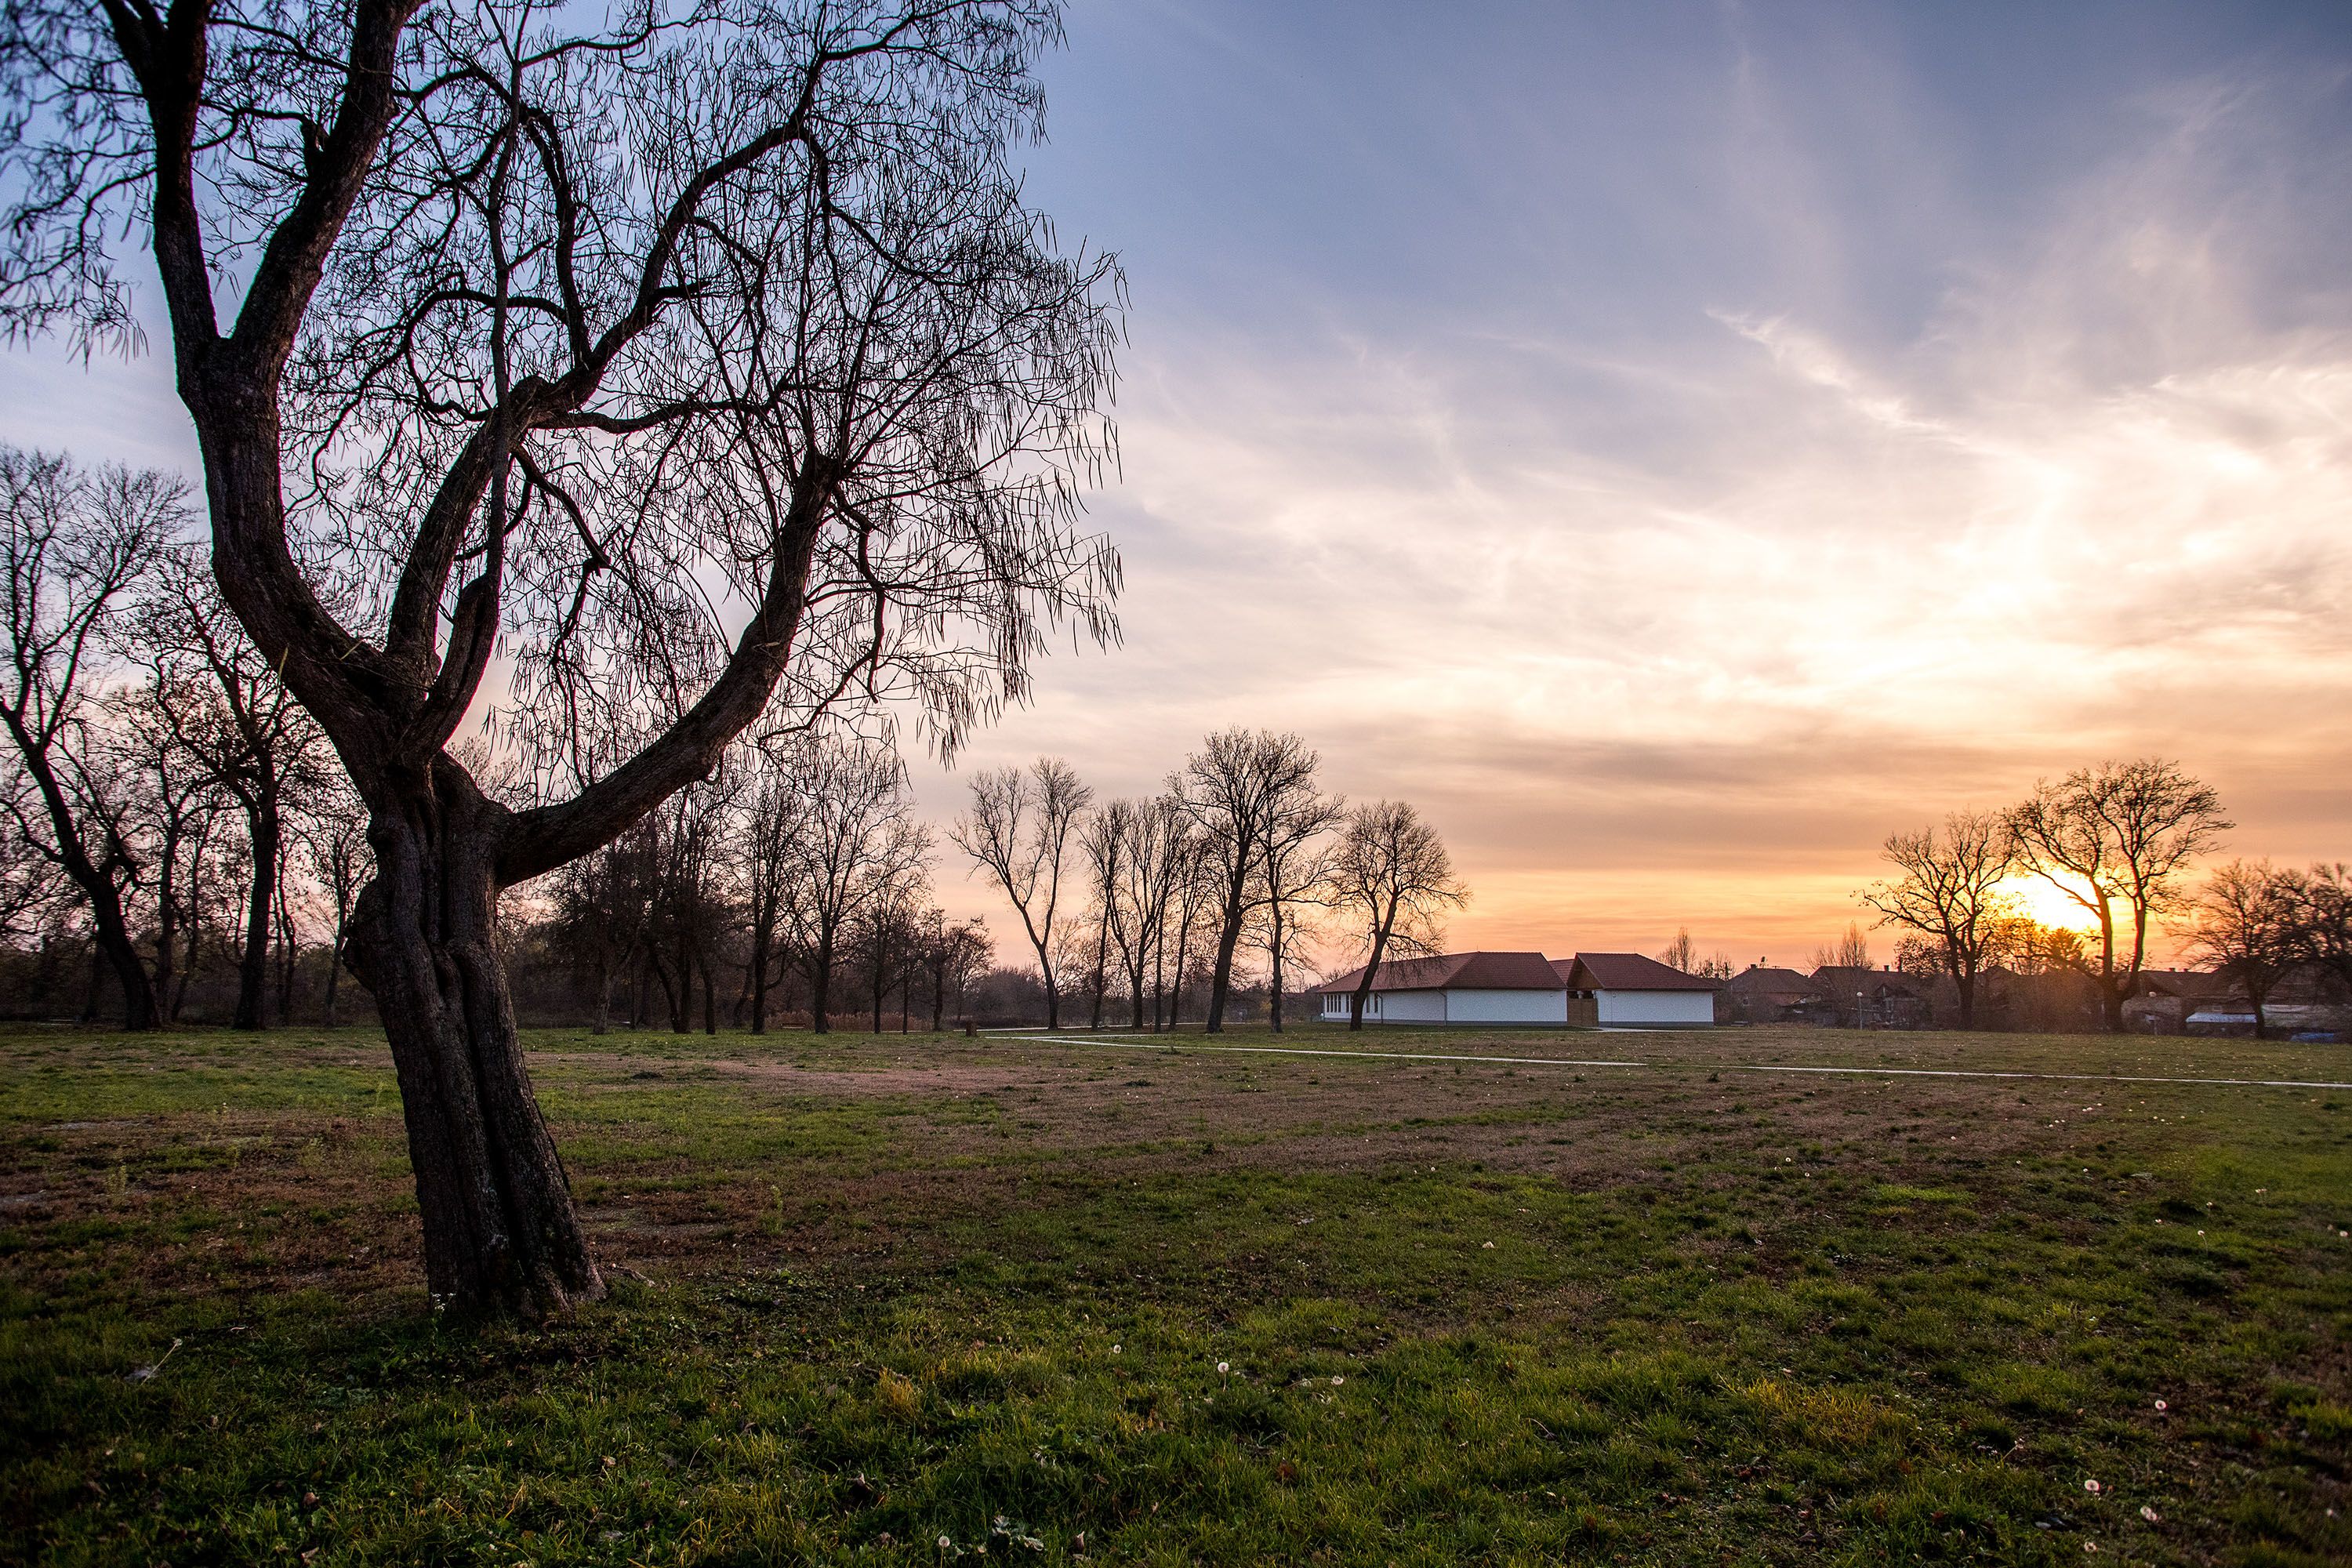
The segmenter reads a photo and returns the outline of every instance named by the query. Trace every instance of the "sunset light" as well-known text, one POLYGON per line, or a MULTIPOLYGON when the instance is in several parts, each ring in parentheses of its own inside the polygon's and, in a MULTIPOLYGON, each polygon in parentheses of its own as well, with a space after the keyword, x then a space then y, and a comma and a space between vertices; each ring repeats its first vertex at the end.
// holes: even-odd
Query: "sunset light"
POLYGON ((1999 892, 2016 905, 2020 911, 2041 925, 2074 931, 2095 938, 2099 929, 2097 916, 2063 889, 2038 876, 2020 876, 2008 879, 1999 885, 1999 892))

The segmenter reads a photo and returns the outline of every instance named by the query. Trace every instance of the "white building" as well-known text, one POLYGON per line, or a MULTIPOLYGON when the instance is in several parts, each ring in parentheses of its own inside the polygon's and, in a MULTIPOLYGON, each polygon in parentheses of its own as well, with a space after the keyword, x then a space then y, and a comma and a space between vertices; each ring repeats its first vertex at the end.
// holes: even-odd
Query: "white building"
POLYGON ((1717 983, 1636 953, 1583 953, 1551 963, 1572 1000, 1590 997, 1600 1026, 1710 1026, 1714 1024, 1717 983))
MULTIPOLYGON (((1366 1004, 1366 1021, 1392 1024, 1576 1025, 1627 1027, 1712 1026, 1717 983, 1633 953, 1591 953, 1555 962, 1534 952, 1475 952, 1401 960, 1381 964, 1366 1004)), ((1364 972, 1360 967, 1318 988, 1323 1019, 1344 1022, 1364 972)))

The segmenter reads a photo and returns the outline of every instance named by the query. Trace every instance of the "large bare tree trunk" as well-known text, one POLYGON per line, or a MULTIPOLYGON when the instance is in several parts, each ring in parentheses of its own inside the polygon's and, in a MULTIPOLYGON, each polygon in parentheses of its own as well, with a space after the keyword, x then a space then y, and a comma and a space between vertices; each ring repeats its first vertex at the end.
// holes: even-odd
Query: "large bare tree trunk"
POLYGON ((494 872, 498 812, 455 765, 443 761, 402 798, 399 814, 375 812, 369 826, 378 872, 358 900, 350 944, 353 972, 373 994, 394 1055, 423 1226, 428 1288, 436 1302, 465 1311, 502 1310, 540 1317, 602 1294, 603 1285, 572 1209, 566 1175, 528 1079, 495 927, 499 889, 494 872))

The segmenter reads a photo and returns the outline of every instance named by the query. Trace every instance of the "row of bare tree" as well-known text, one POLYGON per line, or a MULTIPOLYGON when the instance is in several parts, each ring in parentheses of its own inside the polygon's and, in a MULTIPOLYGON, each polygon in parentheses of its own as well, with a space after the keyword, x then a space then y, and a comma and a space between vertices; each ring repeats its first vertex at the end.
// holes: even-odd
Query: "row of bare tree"
POLYGON ((2079 768, 2004 810, 1953 812, 1942 823, 1889 836, 1882 854, 1901 873, 1858 894, 1884 925, 1902 930, 1906 954, 1941 969, 1957 989, 1961 1027, 1973 1026, 1979 981, 1991 967, 2078 970, 2095 983, 2107 1028, 2124 1028, 2124 1004, 2137 991, 2156 924, 2179 918, 2190 951, 2243 983, 2257 1006, 2277 978, 2300 964, 2317 965, 2352 985, 2352 903, 2341 865, 2296 873, 2240 860, 2220 867, 2200 887, 2190 879, 2191 863, 2218 847, 2231 827, 2216 791, 2168 759, 2146 758, 2079 768), (2028 878, 2053 887, 2084 912, 2086 933, 2037 923, 2022 909, 2014 884, 2028 878))
POLYGON ((784 997, 821 1033, 854 1006, 868 1012, 878 1033, 893 996, 900 1028, 921 1011, 938 1030, 990 962, 993 944, 982 921, 954 921, 930 901, 934 838, 914 816, 904 766, 894 750, 856 737, 801 732, 738 745, 715 777, 681 792, 616 840, 558 871, 535 931, 588 993, 598 1034, 609 1027, 616 985, 634 986, 633 1021, 643 1022, 648 995, 658 990, 673 1029, 688 1031, 698 997, 706 1030, 719 1028, 725 990, 728 1016, 754 1033, 765 1032, 784 997))
MULTIPOLYGON (((367 862, 362 813, 326 756, 322 737, 222 605, 204 563, 185 539, 184 489, 163 476, 113 468, 82 470, 62 458, 0 447, 0 718, 11 742, 0 769, 0 943, 89 952, 93 963, 84 1012, 97 1012, 103 976, 111 980, 128 1027, 144 1028, 182 1016, 194 978, 226 960, 235 965, 234 1025, 253 1029, 291 1011, 299 952, 313 934, 339 952, 367 862)), ((334 1018, 340 965, 326 964, 325 1010, 334 1018)))
MULTIPOLYGON (((0 772, 0 943, 22 952, 88 953, 85 1013, 95 1015, 104 976, 132 1029, 181 1019, 195 976, 228 963, 235 973, 234 1024, 254 1029, 291 1015, 299 956, 307 945, 324 949, 324 1017, 335 1020, 343 937, 372 862, 364 814, 311 721, 229 613, 188 536, 184 488, 166 477, 0 447, 0 717, 11 742, 0 772)), ((678 793, 612 843, 561 869, 545 893, 515 896, 512 940, 538 946, 577 974, 604 1030, 617 984, 633 984, 632 1017, 643 1022, 655 989, 673 1026, 686 1029, 698 996, 705 1026, 716 1028, 723 1005, 755 1032, 766 1027, 772 991, 786 983, 820 1031, 843 1006, 835 978, 853 973, 877 1026, 894 994, 902 1018, 927 1000, 934 1026, 990 957, 984 926, 950 921, 929 900, 932 836, 913 819, 903 764, 887 746, 801 730, 737 744, 712 777, 678 793)))
POLYGON ((1373 970, 1386 956, 1433 951, 1446 913, 1467 901, 1440 837, 1410 803, 1385 800, 1354 806, 1321 787, 1318 754, 1296 735, 1235 728, 1209 736, 1151 796, 1101 800, 1066 762, 1052 757, 979 773, 950 837, 1011 903, 1044 978, 1049 1028, 1062 1026, 1064 1001, 1075 992, 1090 999, 1089 1027, 1103 1027, 1112 998, 1124 999, 1129 1028, 1163 1030, 1179 1017, 1188 985, 1205 986, 1205 1028, 1222 1032, 1246 954, 1264 959, 1272 1026, 1281 1030, 1287 978, 1302 973, 1310 944, 1336 936, 1366 960, 1350 1021, 1360 1028, 1373 970))

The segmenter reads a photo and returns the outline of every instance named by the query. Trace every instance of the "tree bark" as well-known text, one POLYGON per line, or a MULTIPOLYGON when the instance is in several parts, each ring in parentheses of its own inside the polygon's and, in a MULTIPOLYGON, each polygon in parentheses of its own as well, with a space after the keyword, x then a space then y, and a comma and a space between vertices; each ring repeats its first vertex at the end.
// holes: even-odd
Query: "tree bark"
POLYGON ((1370 953, 1363 975, 1350 998, 1350 1032, 1361 1032, 1364 1012, 1375 985, 1378 969, 1382 960, 1402 901, 1393 900, 1375 927, 1370 953))
POLYGON ((123 995, 125 1029, 142 1032, 160 1026, 152 984, 130 933, 118 885, 88 854, 64 789, 44 752, 35 746, 13 716, 6 722, 17 747, 25 774, 31 779, 42 799, 58 847, 54 860, 81 891, 89 904, 97 949, 114 973, 123 995))
POLYGON ((833 958, 830 943, 821 944, 813 955, 810 966, 812 1027, 813 1033, 830 1033, 829 1008, 833 958))
POLYGON ((178 939, 176 913, 178 893, 170 869, 177 848, 172 839, 165 839, 158 858, 163 871, 159 884, 154 942, 156 954, 152 983, 153 994, 158 1007, 168 1007, 173 987, 175 955, 174 945, 178 939))
POLYGON ((543 1317, 604 1293, 572 1208, 564 1169, 532 1093, 496 939, 498 817, 502 816, 455 764, 441 758, 425 778, 402 782, 398 812, 373 811, 369 835, 378 870, 357 901, 349 946, 354 973, 375 996, 396 1062, 423 1226, 428 1289, 437 1305, 466 1312, 504 1311, 543 1317))
POLYGON ((278 1016, 281 1024, 291 1020, 294 1015, 295 984, 299 970, 299 953, 298 935, 286 898, 281 875, 274 898, 275 919, 278 944, 278 1016))
POLYGON ((1238 867, 1230 875, 1214 967, 1212 975, 1204 1033, 1222 1033, 1234 956, 1245 911, 1246 868, 1238 867))
POLYGON ((238 994, 232 1026, 241 1030, 259 1030, 266 1026, 269 941, 282 830, 276 802, 259 795, 246 804, 252 874, 247 909, 245 946, 240 963, 238 994))
POLYGON ((766 1026, 769 973, 772 961, 770 937, 762 931, 755 934, 750 963, 751 991, 749 1018, 749 1033, 755 1035, 764 1035, 766 1026))
POLYGON ((1272 938, 1269 949, 1270 977, 1269 996, 1269 1022, 1273 1032, 1281 1033, 1284 1027, 1282 951, 1286 941, 1280 900, 1275 900, 1271 914, 1272 938))
MULTIPOLYGON (((341 904, 341 893, 339 880, 336 922, 329 957, 324 992, 325 1025, 331 1028, 338 1026, 339 981, 345 956, 349 927, 349 910, 341 904)), ((606 995, 609 1002, 609 980, 606 981, 606 995)))

